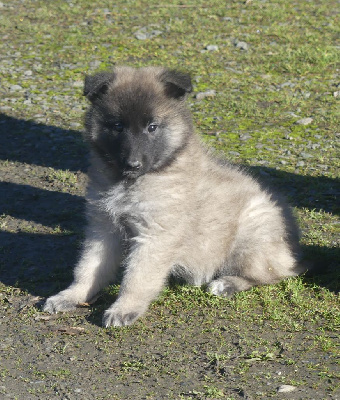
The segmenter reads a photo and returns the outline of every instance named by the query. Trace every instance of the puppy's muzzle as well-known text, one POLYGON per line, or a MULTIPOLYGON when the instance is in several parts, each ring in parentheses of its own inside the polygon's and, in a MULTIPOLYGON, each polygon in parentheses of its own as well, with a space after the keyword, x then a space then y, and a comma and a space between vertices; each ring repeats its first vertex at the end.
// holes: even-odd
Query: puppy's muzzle
POLYGON ((128 160, 126 163, 126 167, 130 170, 136 171, 140 169, 141 169, 142 165, 142 162, 137 160, 128 160))

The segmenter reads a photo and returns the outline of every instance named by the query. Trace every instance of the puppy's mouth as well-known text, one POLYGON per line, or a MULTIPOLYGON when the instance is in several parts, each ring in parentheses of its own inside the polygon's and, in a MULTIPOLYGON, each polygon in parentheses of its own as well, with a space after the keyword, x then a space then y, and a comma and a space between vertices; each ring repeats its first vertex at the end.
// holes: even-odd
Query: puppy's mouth
POLYGON ((135 179, 144 173, 140 170, 128 169, 125 170, 123 170, 122 174, 125 178, 130 179, 135 179))

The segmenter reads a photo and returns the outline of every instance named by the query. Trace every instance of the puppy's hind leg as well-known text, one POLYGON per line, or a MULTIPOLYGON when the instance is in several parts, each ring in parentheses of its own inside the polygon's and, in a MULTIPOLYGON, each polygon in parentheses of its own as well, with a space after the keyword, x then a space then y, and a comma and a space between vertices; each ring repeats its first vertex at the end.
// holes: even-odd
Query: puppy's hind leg
POLYGON ((269 243, 259 244, 257 248, 250 248, 241 250, 236 250, 234 255, 230 261, 230 266, 225 269, 230 273, 223 275, 210 283, 207 289, 213 294, 223 296, 231 296, 237 292, 247 290, 254 286, 258 285, 273 284, 278 282, 286 277, 298 275, 297 265, 297 261, 287 244, 283 242, 277 242, 275 243, 269 243))
POLYGON ((110 232, 113 226, 101 220, 100 224, 92 221, 89 228, 80 260, 74 271, 74 281, 68 288, 53 296, 48 298, 43 308, 45 312, 54 313, 60 311, 67 311, 75 309, 78 304, 86 302, 90 300, 104 287, 110 283, 113 279, 121 261, 121 244, 119 234, 110 232))

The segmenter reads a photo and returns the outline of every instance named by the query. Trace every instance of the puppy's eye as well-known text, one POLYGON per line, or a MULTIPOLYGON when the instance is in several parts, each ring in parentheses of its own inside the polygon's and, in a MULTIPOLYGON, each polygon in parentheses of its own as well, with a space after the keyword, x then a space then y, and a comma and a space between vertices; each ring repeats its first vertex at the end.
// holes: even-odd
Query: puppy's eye
POLYGON ((115 122, 113 125, 114 130, 118 132, 122 132, 124 128, 124 127, 123 123, 118 121, 119 122, 115 122))
POLYGON ((156 130, 158 127, 158 125, 156 124, 150 124, 148 127, 148 132, 151 132, 149 133, 156 131, 156 130))

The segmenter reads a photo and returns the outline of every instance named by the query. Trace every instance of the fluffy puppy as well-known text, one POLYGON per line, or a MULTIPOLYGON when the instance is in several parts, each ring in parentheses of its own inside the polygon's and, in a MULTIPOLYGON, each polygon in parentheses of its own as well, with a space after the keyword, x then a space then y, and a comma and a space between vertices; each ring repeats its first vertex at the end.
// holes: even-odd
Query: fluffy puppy
POLYGON ((131 324, 144 313, 162 289, 171 273, 180 276, 193 285, 206 284, 211 293, 222 296, 228 296, 256 285, 271 284, 301 272, 297 263, 299 251, 297 230, 289 209, 278 202, 251 177, 236 167, 215 160, 203 146, 194 131, 190 114, 185 103, 186 96, 192 89, 190 77, 183 73, 155 67, 137 69, 122 67, 109 72, 86 77, 84 92, 91 104, 86 116, 86 138, 91 148, 91 163, 87 196, 88 225, 82 254, 74 272, 74 281, 67 289, 47 299, 43 310, 52 312, 73 310, 80 303, 87 302, 114 279, 120 266, 125 270, 117 300, 104 314, 103 322, 105 326, 122 326, 131 324))

